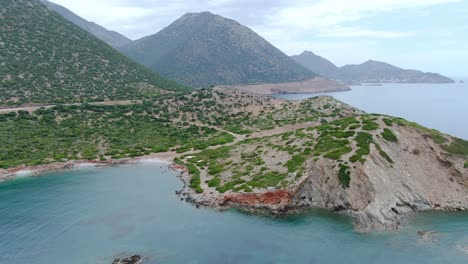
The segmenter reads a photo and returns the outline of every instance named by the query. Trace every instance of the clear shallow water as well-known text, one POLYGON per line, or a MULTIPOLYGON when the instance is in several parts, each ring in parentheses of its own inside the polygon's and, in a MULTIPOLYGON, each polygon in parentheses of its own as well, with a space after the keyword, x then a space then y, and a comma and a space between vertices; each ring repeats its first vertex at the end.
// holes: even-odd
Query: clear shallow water
POLYGON ((468 140, 468 83, 460 84, 384 84, 381 86, 353 86, 351 91, 338 92, 315 94, 289 94, 275 95, 278 97, 288 99, 303 99, 319 95, 330 95, 337 99, 369 113, 378 113, 391 115, 401 117, 461 138, 468 140))
POLYGON ((405 228, 396 232, 373 234, 360 234, 353 231, 351 220, 344 216, 321 210, 313 210, 306 215, 283 218, 270 218, 243 214, 235 211, 220 212, 209 209, 198 209, 178 199, 174 193, 181 185, 174 172, 168 170, 167 165, 155 163, 100 169, 91 169, 53 174, 36 178, 27 177, 0 184, 0 263, 34 264, 67 263, 110 263, 115 255, 139 253, 149 257, 148 263, 354 263, 468 263, 468 255, 458 249, 457 245, 468 245, 468 213, 425 213, 414 216, 405 228), (417 230, 435 230, 440 232, 434 243, 418 241, 417 230))

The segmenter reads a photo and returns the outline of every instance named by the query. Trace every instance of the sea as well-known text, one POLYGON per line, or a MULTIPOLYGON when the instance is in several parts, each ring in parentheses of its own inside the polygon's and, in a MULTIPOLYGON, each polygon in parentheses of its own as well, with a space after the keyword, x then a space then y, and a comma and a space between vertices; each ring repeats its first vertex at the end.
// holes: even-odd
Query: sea
MULTIPOLYGON (((147 162, 139 164, 102 168, 85 168, 63 172, 49 173, 40 177, 23 176, 0 184, 0 264, 47 264, 56 263, 79 264, 110 264, 116 258, 139 254, 143 256, 145 263, 233 264, 240 263, 306 263, 310 264, 321 263, 389 263, 423 263, 427 264, 454 263, 468 263, 468 212, 425 212, 412 215, 399 230, 364 233, 356 232, 353 227, 353 220, 345 215, 322 209, 313 209, 303 214, 280 217, 247 214, 234 210, 221 211, 208 208, 197 208, 179 198, 174 192, 183 186, 177 176, 178 172, 171 170, 165 162, 147 162), (421 239, 418 234, 419 230, 436 232, 428 239, 421 239)), ((353 87, 353 91, 328 94, 342 101, 369 112, 383 113, 402 117, 468 140, 468 87, 464 84, 442 85, 406 85, 386 84, 382 86, 365 86, 353 87)), ((280 95, 289 99, 303 99, 311 95, 280 95)))

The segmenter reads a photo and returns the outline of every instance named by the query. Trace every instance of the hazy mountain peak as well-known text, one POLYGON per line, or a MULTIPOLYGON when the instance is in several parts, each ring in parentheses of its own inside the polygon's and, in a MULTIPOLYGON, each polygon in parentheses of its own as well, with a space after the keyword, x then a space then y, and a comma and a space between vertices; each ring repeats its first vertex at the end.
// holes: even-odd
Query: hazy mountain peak
POLYGON ((308 51, 306 50, 302 52, 299 56, 317 56, 316 54, 311 51, 308 51))
POLYGON ((351 64, 338 68, 329 61, 309 51, 305 51, 299 55, 293 56, 292 58, 307 68, 328 78, 350 83, 361 82, 386 82, 409 83, 450 83, 454 81, 439 74, 431 73, 427 73, 415 70, 405 70, 385 62, 370 59, 358 65, 351 64))
POLYGON ((212 17, 216 16, 216 15, 208 11, 204 11, 202 12, 189 12, 183 15, 181 18, 188 17, 200 17, 198 16, 212 17))
POLYGON ((310 70, 323 76, 330 78, 335 72, 338 68, 338 67, 331 62, 322 57, 317 55, 310 51, 304 51, 299 55, 291 56, 293 59, 310 70))
POLYGON ((108 44, 114 47, 119 47, 129 43, 133 41, 128 38, 115 31, 111 31, 93 22, 88 21, 82 18, 74 13, 68 9, 64 7, 46 0, 39 0, 50 9, 58 13, 66 19, 87 31, 108 44))

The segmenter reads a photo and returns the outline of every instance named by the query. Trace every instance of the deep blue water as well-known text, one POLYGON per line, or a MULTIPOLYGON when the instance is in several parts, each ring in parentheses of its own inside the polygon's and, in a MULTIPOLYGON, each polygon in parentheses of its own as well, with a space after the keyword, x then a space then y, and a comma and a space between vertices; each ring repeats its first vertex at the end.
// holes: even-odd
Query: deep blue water
POLYGON ((468 263, 468 256, 458 246, 468 246, 468 213, 423 213, 412 217, 407 225, 399 231, 383 233, 360 234, 353 231, 351 218, 321 210, 311 210, 309 214, 282 218, 271 218, 244 214, 234 211, 221 212, 210 209, 198 209, 178 199, 174 192, 182 186, 174 172, 169 170, 165 164, 153 163, 130 166, 83 170, 52 174, 40 177, 26 177, 0 184, 0 263, 35 264, 65 263, 69 264, 110 263, 115 256, 138 253, 148 257, 147 263, 336 263, 468 263), (418 239, 417 233, 419 229, 439 231, 434 242, 423 242, 418 239))
POLYGON ((384 84, 381 86, 353 86, 351 91, 315 94, 297 94, 275 95, 278 97, 289 99, 302 99, 319 95, 330 95, 339 100, 365 111, 369 113, 379 113, 402 117, 411 121, 417 122, 425 126, 468 140, 468 82, 463 84, 458 83, 454 84, 384 84))

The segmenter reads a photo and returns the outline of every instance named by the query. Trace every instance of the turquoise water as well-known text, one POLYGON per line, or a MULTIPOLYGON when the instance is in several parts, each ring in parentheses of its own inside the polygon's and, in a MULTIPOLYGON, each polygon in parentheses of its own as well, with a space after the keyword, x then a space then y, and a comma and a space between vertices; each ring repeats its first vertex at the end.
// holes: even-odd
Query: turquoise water
POLYGON ((234 211, 221 212, 210 209, 198 209, 178 199, 174 191, 181 187, 175 172, 168 170, 167 165, 156 163, 138 165, 85 170, 51 174, 46 176, 22 178, 0 184, 0 263, 33 264, 67 263, 72 264, 109 263, 117 256, 139 253, 147 257, 147 263, 376 263, 468 263, 468 255, 459 249, 458 245, 468 245, 468 213, 426 213, 415 215, 401 231, 384 233, 360 234, 353 231, 351 218, 321 210, 311 210, 309 214, 282 218, 269 218, 244 214, 234 211), (439 231, 432 242, 423 242, 418 239, 417 233, 419 229, 439 231))
MULTIPOLYGON (((402 117, 421 124, 464 139, 468 139, 468 82, 461 84, 384 84, 381 86, 353 86, 351 91, 328 93, 321 93, 320 95, 331 95, 337 99, 370 113, 379 113, 402 117)), ((275 96, 288 99, 302 99, 314 96, 318 94, 286 94, 275 96)))

